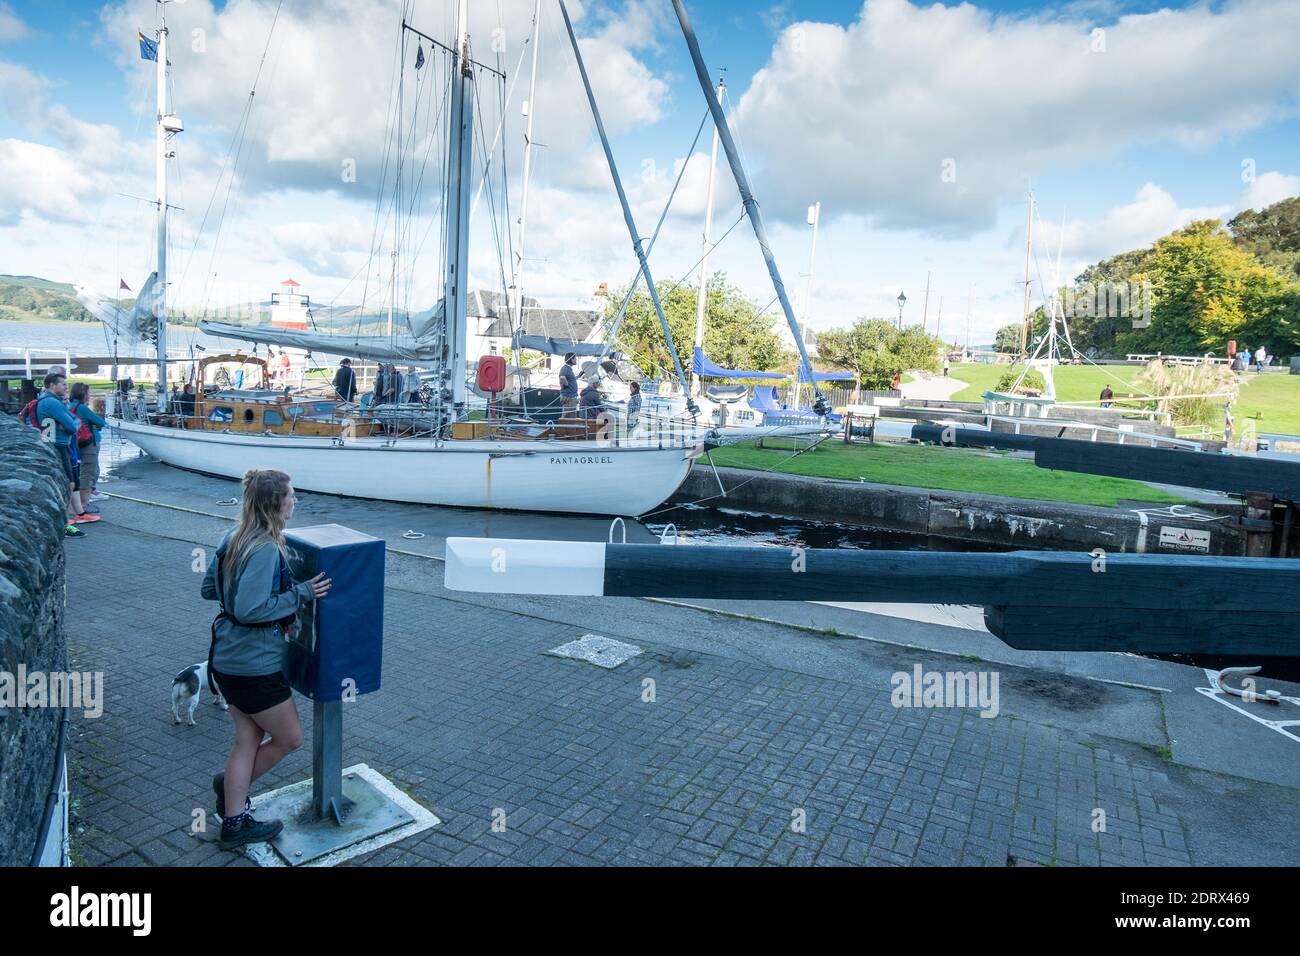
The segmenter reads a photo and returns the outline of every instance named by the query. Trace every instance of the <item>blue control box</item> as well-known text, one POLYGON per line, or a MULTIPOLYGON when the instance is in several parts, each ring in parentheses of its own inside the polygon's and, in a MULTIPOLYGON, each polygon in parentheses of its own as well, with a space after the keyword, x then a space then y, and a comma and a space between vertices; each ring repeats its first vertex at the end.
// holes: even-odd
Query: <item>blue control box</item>
POLYGON ((383 642, 385 547, 383 540, 334 524, 284 530, 290 572, 295 582, 307 581, 322 571, 333 582, 327 597, 302 607, 298 614, 296 633, 291 636, 283 673, 293 689, 315 701, 334 702, 380 689, 383 642))

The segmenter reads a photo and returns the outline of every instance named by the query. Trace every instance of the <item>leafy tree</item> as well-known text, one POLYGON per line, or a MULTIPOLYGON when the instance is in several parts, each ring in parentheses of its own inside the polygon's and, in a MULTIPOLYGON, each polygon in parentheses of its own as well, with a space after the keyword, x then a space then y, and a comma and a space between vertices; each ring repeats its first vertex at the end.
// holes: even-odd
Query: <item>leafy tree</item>
POLYGON ((1020 349, 1020 343, 1022 328, 1022 323, 1018 322, 1003 326, 996 333, 994 346, 995 351, 1007 354, 1017 354, 1020 349))
POLYGON ((1300 198, 1290 198, 1269 206, 1262 210, 1245 210, 1227 223, 1237 246, 1255 257, 1261 264, 1272 267, 1293 281, 1300 280, 1300 198))
MULTIPOLYGON (((770 315, 762 314, 757 304, 728 283, 724 273, 718 272, 711 277, 707 287, 704 351, 710 359, 723 367, 767 371, 776 368, 786 359, 770 315)), ((648 292, 643 287, 634 294, 615 344, 649 377, 673 368, 672 361, 648 292)), ((684 368, 689 375, 694 343, 698 288, 695 284, 660 282, 656 286, 673 339, 684 368)), ((605 316, 606 328, 611 325, 626 294, 626 288, 611 294, 607 301, 605 316)))
POLYGON ((895 375, 908 370, 936 371, 939 367, 939 356, 944 346, 941 340, 916 326, 899 331, 893 320, 861 317, 848 329, 836 329, 818 333, 817 356, 831 365, 852 371, 859 384, 870 389, 884 389, 889 387, 895 375))

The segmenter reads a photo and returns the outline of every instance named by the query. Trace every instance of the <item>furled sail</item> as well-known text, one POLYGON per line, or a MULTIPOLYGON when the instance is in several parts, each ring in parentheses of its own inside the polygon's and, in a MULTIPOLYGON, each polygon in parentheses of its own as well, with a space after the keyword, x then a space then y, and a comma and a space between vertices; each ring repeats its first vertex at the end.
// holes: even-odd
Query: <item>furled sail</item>
MULTIPOLYGON (((580 342, 568 339, 526 334, 516 332, 512 337, 512 347, 516 349, 529 349, 553 355, 564 355, 571 352, 580 357, 596 357, 606 354, 603 343, 580 342)), ((616 360, 622 357, 617 353, 611 353, 616 360)))
POLYGON ((270 326, 248 326, 202 321, 199 327, 201 331, 214 336, 270 345, 283 346, 317 352, 380 361, 400 362, 413 365, 431 365, 441 362, 441 345, 432 341, 420 340, 408 335, 400 336, 374 335, 367 336, 310 332, 270 326))
POLYGON ((133 306, 129 309, 119 306, 114 299, 101 295, 85 286, 74 286, 77 301, 108 328, 118 349, 129 354, 142 345, 156 346, 158 326, 155 310, 157 272, 150 275, 141 288, 133 306))

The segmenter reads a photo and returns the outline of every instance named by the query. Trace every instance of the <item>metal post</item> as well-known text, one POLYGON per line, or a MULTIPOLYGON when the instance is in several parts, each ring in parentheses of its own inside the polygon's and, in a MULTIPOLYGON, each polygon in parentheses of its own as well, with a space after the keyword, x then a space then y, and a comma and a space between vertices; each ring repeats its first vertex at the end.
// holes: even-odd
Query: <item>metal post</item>
MULTIPOLYGON (((649 266, 644 246, 632 214, 630 205, 621 181, 599 110, 564 0, 559 1, 567 30, 592 113, 614 183, 634 249, 646 280, 649 295, 658 318, 670 353, 679 382, 686 388, 688 380, 680 361, 672 336, 649 266)), ((699 408, 689 391, 686 397, 686 409, 693 416, 699 414, 699 408)))
POLYGON ((316 820, 331 820, 341 826, 346 818, 351 802, 344 797, 342 783, 342 701, 313 701, 312 784, 312 807, 316 820))
POLYGON ((761 249, 777 296, 795 341, 800 360, 816 396, 814 409, 818 415, 827 415, 831 410, 817 383, 798 323, 788 297, 768 239, 763 219, 725 117, 713 94, 712 84, 690 21, 681 0, 672 1, 695 67, 697 78, 709 102, 710 109, 744 206, 761 249))

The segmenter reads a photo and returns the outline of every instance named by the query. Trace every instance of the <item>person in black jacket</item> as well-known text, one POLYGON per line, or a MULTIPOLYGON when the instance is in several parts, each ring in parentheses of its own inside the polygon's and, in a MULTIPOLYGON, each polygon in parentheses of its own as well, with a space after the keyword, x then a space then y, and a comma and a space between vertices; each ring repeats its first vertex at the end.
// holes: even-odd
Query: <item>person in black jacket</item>
POLYGON ((351 359, 343 358, 333 380, 333 387, 340 398, 346 402, 353 402, 356 392, 356 376, 351 367, 351 359))

